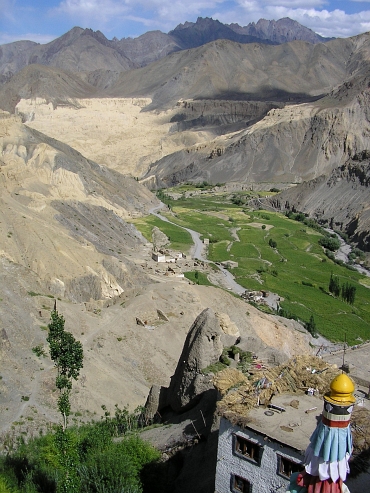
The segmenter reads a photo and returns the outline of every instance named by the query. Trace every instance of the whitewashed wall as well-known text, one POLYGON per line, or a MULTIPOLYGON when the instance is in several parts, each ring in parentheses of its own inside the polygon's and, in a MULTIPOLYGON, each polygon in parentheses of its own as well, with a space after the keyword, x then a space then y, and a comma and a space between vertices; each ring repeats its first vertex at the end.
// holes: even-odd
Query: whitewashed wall
POLYGON ((294 461, 302 461, 304 457, 304 451, 298 451, 288 446, 284 446, 279 443, 269 439, 265 440, 265 435, 261 435, 249 429, 243 429, 236 426, 232 426, 228 420, 222 418, 220 424, 218 446, 218 453, 215 488, 216 493, 226 493, 231 491, 231 475, 235 474, 248 480, 252 485, 252 493, 284 493, 289 482, 288 480, 278 474, 279 460, 279 454, 294 461), (257 442, 263 448, 261 461, 259 465, 233 453, 235 433, 240 436, 257 442))

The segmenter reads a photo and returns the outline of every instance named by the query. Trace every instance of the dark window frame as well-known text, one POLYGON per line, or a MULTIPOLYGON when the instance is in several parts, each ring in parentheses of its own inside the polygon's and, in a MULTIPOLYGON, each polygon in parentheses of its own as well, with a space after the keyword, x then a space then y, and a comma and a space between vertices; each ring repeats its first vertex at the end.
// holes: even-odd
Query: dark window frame
POLYGON ((243 477, 236 474, 231 474, 230 487, 230 491, 233 493, 252 493, 252 485, 250 481, 243 477), (239 481, 243 483, 242 488, 238 487, 237 481, 239 481))
POLYGON ((233 442, 233 453, 238 456, 256 465, 260 466, 262 457, 263 450, 263 446, 259 443, 243 436, 234 433, 233 442))
POLYGON ((302 468, 304 467, 302 463, 291 458, 278 454, 277 455, 278 457, 277 474, 282 477, 286 479, 289 479, 291 475, 295 472, 300 472, 304 469, 302 468))

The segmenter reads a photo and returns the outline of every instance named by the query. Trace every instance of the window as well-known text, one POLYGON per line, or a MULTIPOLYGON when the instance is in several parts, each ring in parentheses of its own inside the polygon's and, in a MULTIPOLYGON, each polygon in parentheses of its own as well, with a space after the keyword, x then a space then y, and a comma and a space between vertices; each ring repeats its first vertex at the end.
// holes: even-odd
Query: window
POLYGON ((249 460, 258 464, 260 464, 262 449, 262 447, 258 444, 238 435, 235 435, 234 450, 237 455, 240 455, 249 460))
POLYGON ((301 472, 303 467, 301 463, 297 462, 294 461, 288 458, 282 456, 278 456, 279 463, 278 464, 278 474, 284 477, 289 478, 293 472, 301 472))
POLYGON ((252 493, 252 486, 250 482, 244 478, 241 477, 236 475, 232 475, 231 480, 231 491, 234 493, 252 493))

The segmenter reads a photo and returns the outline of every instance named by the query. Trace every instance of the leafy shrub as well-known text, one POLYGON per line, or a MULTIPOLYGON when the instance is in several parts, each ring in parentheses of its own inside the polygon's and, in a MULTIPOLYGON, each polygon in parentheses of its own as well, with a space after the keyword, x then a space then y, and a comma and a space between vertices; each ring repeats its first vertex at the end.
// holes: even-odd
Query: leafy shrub
POLYGON ((325 250, 325 255, 331 260, 335 262, 336 258, 335 260, 335 256, 334 253, 329 250, 325 250))
POLYGON ((45 358, 46 354, 46 353, 44 349, 42 344, 39 345, 32 348, 32 352, 33 352, 39 357, 44 356, 45 358))
POLYGON ((319 239, 319 244, 325 248, 333 252, 339 249, 340 245, 340 242, 338 238, 329 236, 325 236, 319 239))
MULTIPOLYGON (((134 434, 127 436, 120 442, 113 442, 110 429, 104 420, 75 428, 71 428, 61 433, 70 443, 74 451, 73 459, 75 468, 77 472, 77 483, 65 491, 69 493, 75 492, 94 493, 142 493, 142 486, 140 475, 145 465, 155 462, 160 458, 160 453, 153 447, 140 439, 138 435, 134 434)), ((18 448, 0 461, 0 489, 1 493, 1 479, 6 480, 6 488, 3 493, 16 493, 20 490, 29 493, 54 493, 60 490, 60 481, 65 473, 60 464, 55 433, 48 433, 43 436, 20 442, 18 448)))
POLYGON ((227 366, 229 366, 231 362, 228 356, 228 349, 226 348, 224 348, 222 353, 220 357, 220 362, 227 366))
POLYGON ((283 308, 284 307, 279 307, 277 311, 277 314, 282 317, 295 320, 298 321, 298 317, 287 309, 283 308))
POLYGON ((205 368, 201 370, 204 375, 209 375, 207 374, 213 373, 215 374, 221 371, 227 367, 227 365, 219 361, 215 363, 211 365, 210 365, 205 368))
POLYGON ((313 315, 311 315, 309 322, 305 324, 305 326, 307 330, 313 337, 317 337, 317 329, 315 321, 313 315))

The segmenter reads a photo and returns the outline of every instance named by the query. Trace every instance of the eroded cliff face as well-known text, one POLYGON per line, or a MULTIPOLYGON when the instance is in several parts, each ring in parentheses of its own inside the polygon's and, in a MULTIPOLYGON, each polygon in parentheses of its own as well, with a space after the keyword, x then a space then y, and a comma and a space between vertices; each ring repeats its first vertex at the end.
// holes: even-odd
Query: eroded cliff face
POLYGON ((128 257, 137 247, 144 244, 146 240, 126 221, 134 214, 146 213, 149 207, 157 203, 155 197, 133 179, 97 165, 66 145, 45 136, 24 126, 19 118, 3 113, 0 119, 0 147, 1 161, 0 184, 1 191, 0 226, 0 255, 10 261, 33 271, 44 283, 47 290, 56 297, 62 297, 75 302, 113 298, 119 295, 127 288, 137 284, 144 285, 148 280, 128 257))
POLYGON ((268 200, 269 204, 279 210, 289 210, 293 208, 308 214, 321 222, 333 228, 341 230, 349 235, 350 240, 357 244, 363 251, 370 251, 369 235, 370 229, 370 206, 369 202, 370 172, 370 151, 365 151, 356 154, 344 164, 336 168, 328 175, 323 175, 313 180, 305 182, 297 186, 283 192, 268 200))
POLYGON ((242 182, 301 182, 329 173, 336 167, 344 163, 350 157, 364 149, 370 148, 369 116, 370 96, 367 86, 353 96, 354 87, 342 87, 337 93, 316 102, 271 109, 264 118, 240 132, 212 140, 165 157, 151 166, 143 181, 147 181, 158 186, 170 186, 188 180, 207 180, 214 183, 231 181, 242 182))
POLYGON ((272 108, 282 108, 285 104, 276 102, 219 100, 180 100, 176 106, 176 112, 171 118, 171 122, 176 122, 170 130, 181 132, 191 129, 195 129, 205 127, 216 135, 220 135, 238 130, 244 129, 248 126, 264 117, 272 108))

